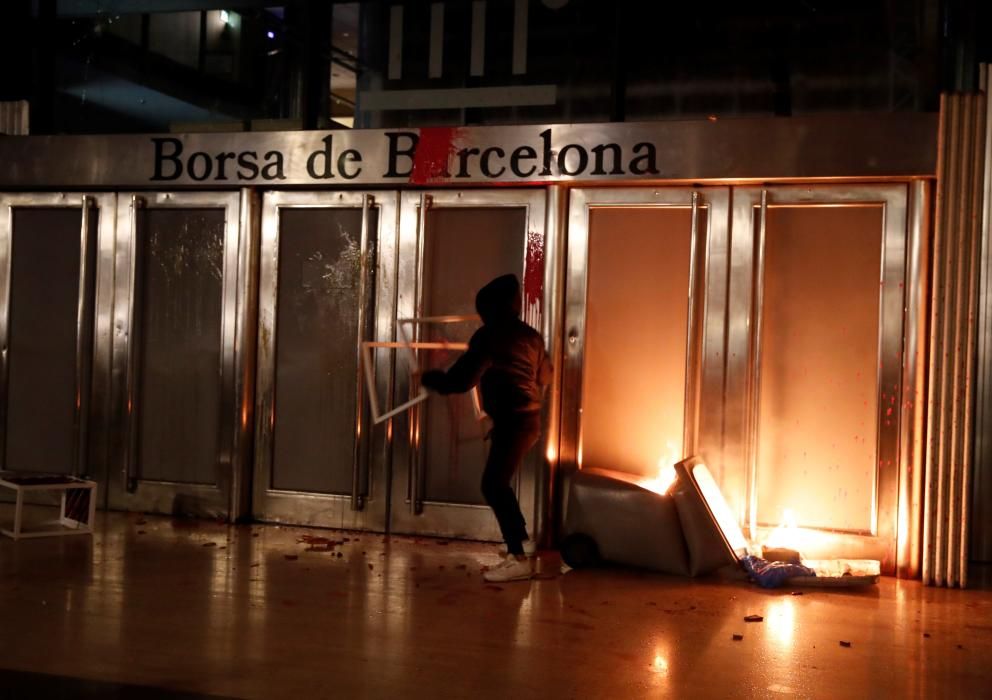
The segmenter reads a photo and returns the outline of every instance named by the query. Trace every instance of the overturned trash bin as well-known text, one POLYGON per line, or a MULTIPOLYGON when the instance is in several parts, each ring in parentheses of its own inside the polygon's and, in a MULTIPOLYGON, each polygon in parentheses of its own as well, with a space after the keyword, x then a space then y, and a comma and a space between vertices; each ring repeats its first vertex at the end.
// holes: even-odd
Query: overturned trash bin
POLYGON ((694 576, 707 574, 725 566, 738 564, 740 558, 747 555, 748 542, 705 464, 699 457, 691 457, 674 465, 677 477, 672 487, 673 499, 676 504, 690 557, 690 573, 694 576))
POLYGON ((561 551, 564 562, 574 568, 609 562, 638 567, 655 571, 686 576, 690 574, 689 560, 681 525, 674 501, 670 495, 657 493, 639 484, 643 479, 631 474, 609 470, 585 468, 572 475, 569 486, 561 551))

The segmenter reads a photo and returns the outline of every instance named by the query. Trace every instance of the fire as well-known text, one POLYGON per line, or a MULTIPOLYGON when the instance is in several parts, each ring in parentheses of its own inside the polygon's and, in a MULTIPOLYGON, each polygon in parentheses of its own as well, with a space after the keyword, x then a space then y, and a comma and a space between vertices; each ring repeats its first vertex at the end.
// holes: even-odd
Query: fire
POLYGON ((661 495, 665 495, 671 487, 676 478, 676 473, 674 464, 680 460, 674 441, 666 441, 666 447, 665 454, 659 459, 657 464, 658 470, 657 476, 650 478, 645 478, 639 481, 639 485, 644 488, 652 491, 661 495))
POLYGON ((786 508, 783 512, 781 523, 762 542, 762 548, 788 548, 799 552, 803 554, 805 550, 821 547, 827 537, 826 533, 799 527, 797 514, 794 510, 786 508))

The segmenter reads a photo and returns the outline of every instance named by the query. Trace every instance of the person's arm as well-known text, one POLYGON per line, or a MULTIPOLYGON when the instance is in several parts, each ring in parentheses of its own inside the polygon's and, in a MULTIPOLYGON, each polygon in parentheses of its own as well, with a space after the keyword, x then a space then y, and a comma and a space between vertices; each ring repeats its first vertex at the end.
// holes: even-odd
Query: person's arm
POLYGON ((470 340, 468 348, 448 370, 431 370, 423 374, 421 382, 424 387, 442 394, 463 393, 468 391, 478 384, 483 374, 491 363, 491 359, 484 346, 483 340, 480 336, 480 331, 477 331, 470 340))

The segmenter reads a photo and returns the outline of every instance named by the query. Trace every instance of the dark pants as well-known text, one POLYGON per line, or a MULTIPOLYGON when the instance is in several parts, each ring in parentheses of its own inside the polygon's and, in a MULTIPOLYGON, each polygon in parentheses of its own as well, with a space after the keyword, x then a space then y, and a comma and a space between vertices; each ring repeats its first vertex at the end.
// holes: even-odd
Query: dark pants
POLYGON ((494 418, 490 448, 482 480, 482 493, 487 503, 493 510, 510 554, 523 555, 522 542, 528 538, 525 521, 510 483, 526 454, 538 440, 541 430, 541 413, 536 411, 494 418))

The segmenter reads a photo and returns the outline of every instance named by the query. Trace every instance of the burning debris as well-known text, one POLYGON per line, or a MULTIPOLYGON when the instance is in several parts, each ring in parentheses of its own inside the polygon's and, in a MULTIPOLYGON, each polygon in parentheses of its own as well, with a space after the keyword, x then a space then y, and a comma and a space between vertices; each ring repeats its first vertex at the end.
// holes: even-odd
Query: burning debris
POLYGON ((800 586, 851 586, 877 583, 881 565, 876 560, 804 560, 801 553, 806 543, 815 548, 822 533, 798 528, 796 514, 787 510, 781 525, 761 541, 748 541, 705 463, 695 457, 662 467, 657 477, 645 479, 618 472, 585 468, 572 477, 562 550, 563 564, 574 568, 609 561, 675 574, 695 576, 741 568, 761 587, 800 586), (622 509, 625 517, 609 517, 610 511, 622 509), (657 534, 652 539, 639 536, 645 529, 657 534))

